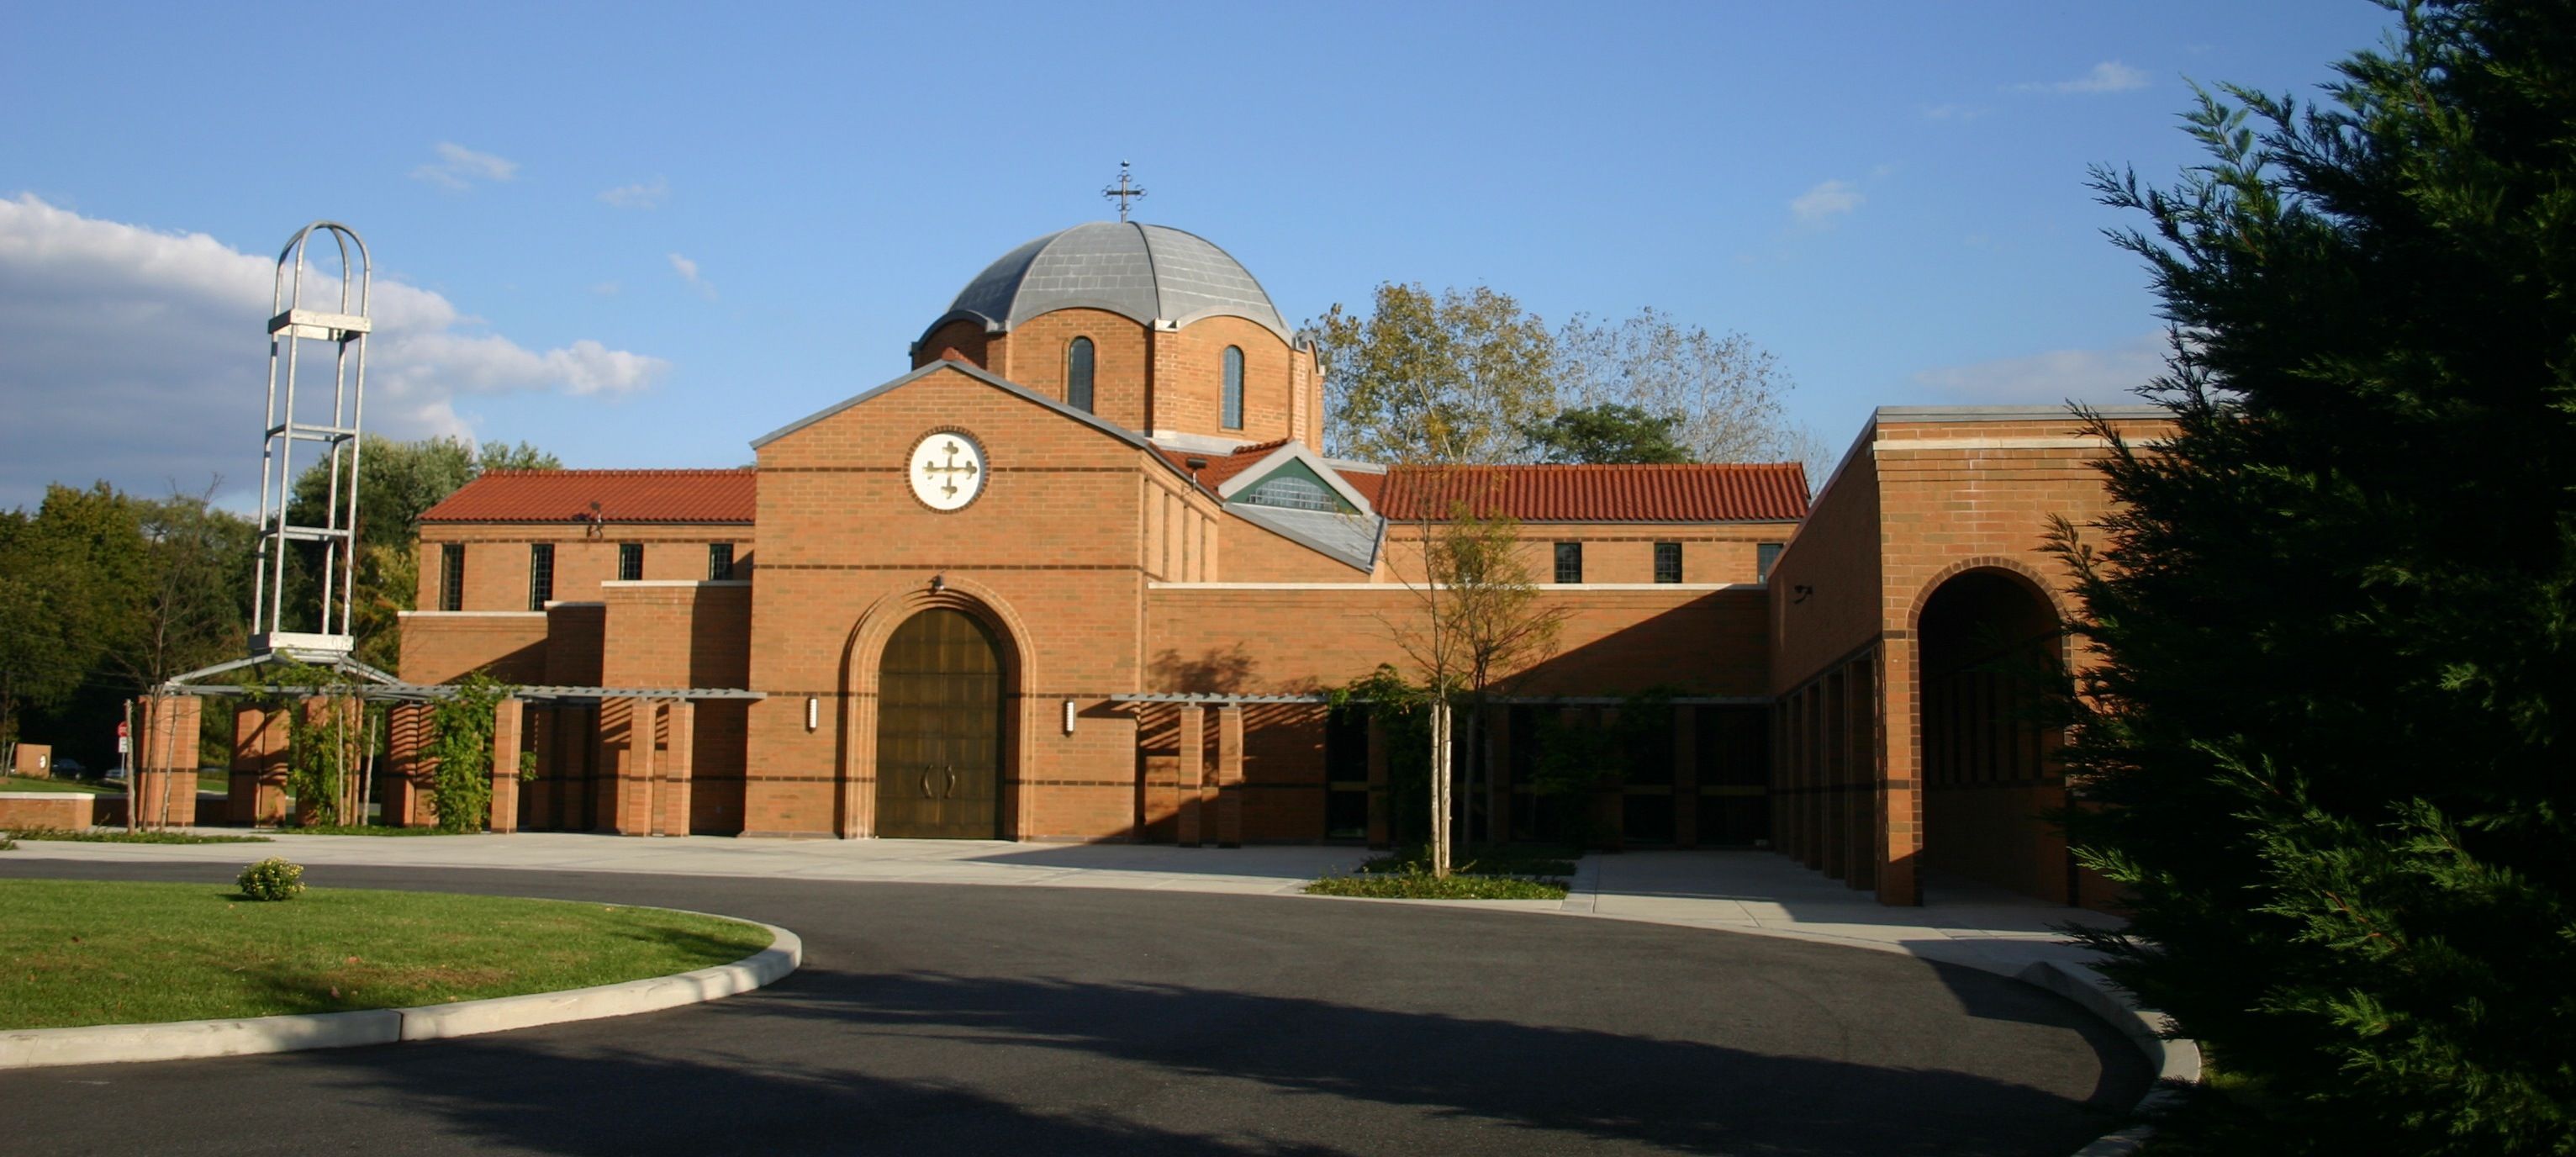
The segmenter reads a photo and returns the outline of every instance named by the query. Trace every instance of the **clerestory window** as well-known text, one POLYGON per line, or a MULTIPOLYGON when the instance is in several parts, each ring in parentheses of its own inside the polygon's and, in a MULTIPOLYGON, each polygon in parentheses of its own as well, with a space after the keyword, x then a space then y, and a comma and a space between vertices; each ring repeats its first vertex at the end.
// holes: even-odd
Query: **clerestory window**
POLYGON ((1343 505, 1326 487, 1310 479, 1283 473, 1263 481, 1245 492, 1239 500, 1253 505, 1328 512, 1340 511, 1343 505))

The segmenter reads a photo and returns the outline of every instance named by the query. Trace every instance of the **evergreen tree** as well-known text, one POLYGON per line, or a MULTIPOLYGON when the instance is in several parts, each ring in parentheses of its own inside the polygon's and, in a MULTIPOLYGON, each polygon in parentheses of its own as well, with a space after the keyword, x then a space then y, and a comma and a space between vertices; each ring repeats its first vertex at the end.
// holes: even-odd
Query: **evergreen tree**
POLYGON ((2105 468, 2121 508, 2092 544, 2061 523, 2058 547, 2077 570, 2095 664, 2084 677, 2069 771, 2085 805, 2067 817, 2086 860, 2129 888, 2129 935, 2091 937, 2115 953, 2113 975, 2207 1046, 2234 1093, 2200 1099, 2164 1142, 2178 1151, 2492 1154, 2576 1152, 2576 769, 2568 728, 2576 703, 2576 10, 2561 2, 2410 5, 2388 46, 2347 60, 2318 106, 2235 87, 2205 95, 2187 122, 2211 157, 2171 189, 2142 189, 2133 174, 2096 174, 2107 203, 2144 213, 2151 226, 2122 240, 2148 260, 2174 334, 2169 374, 2153 387, 2177 423, 2170 440, 2118 449, 2105 468))

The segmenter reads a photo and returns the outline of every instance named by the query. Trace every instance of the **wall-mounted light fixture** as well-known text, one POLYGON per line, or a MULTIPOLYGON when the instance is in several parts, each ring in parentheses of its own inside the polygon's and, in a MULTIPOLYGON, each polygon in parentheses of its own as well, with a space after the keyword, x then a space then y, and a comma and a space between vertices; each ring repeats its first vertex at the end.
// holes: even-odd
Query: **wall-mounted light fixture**
POLYGON ((934 575, 929 584, 929 591, 934 594, 942 592, 945 586, 944 574, 934 575))
POLYGON ((1793 605, 1802 603, 1814 593, 1814 589, 1811 585, 1800 584, 1793 586, 1794 596, 1792 600, 1793 605))
POLYGON ((806 714, 805 727, 809 732, 817 730, 819 726, 819 699, 815 697, 808 697, 806 705, 806 714))
POLYGON ((1066 698, 1062 704, 1063 716, 1062 725, 1064 734, 1069 735, 1074 734, 1077 714, 1075 701, 1066 698))

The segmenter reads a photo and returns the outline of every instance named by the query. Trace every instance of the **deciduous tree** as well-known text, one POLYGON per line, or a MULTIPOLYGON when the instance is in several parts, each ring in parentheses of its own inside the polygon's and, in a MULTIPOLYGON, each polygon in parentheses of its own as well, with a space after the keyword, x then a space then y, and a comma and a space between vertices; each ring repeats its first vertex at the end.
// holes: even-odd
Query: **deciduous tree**
POLYGON ((1546 325, 1510 296, 1482 286, 1433 294, 1417 284, 1378 285, 1369 311, 1363 315, 1338 304, 1306 327, 1321 348, 1326 373, 1327 453, 1382 462, 1503 462, 1522 453, 1524 427, 1555 412, 1552 344, 1546 325))

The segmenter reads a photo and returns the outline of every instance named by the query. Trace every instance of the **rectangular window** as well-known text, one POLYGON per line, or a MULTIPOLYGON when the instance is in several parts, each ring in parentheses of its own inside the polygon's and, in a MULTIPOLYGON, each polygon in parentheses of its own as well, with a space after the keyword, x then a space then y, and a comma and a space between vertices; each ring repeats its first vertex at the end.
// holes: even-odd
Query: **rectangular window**
POLYGON ((531 544, 529 596, 529 610, 542 610, 553 597, 554 581, 554 545, 550 543, 531 544))
POLYGON ((643 568, 643 545, 639 543, 620 543, 619 547, 618 564, 618 581, 637 581, 642 578, 643 568))
POLYGON ((709 546, 708 578, 713 581, 726 581, 734 578, 734 546, 730 543, 714 543, 709 546))
POLYGON ((1554 582, 1561 584, 1577 584, 1583 581, 1582 543, 1578 542, 1556 542, 1554 546, 1554 582))
POLYGON ((464 571, 464 544, 442 544, 441 550, 438 606, 441 611, 457 611, 462 609, 462 583, 464 571))
POLYGON ((1785 544, 1773 542, 1759 544, 1757 548, 1757 581, 1767 582, 1773 567, 1783 550, 1785 544))
POLYGON ((1676 584, 1682 582, 1682 544, 1678 542, 1658 542, 1654 544, 1654 572, 1653 581, 1660 584, 1676 584))

